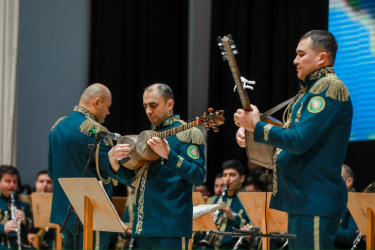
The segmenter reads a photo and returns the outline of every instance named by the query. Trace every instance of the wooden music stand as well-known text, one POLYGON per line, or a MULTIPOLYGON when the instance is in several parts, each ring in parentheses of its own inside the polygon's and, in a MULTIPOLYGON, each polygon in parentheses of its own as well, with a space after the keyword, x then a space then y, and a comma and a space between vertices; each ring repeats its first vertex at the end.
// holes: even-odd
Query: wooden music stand
POLYGON ((361 233, 366 235, 366 249, 374 249, 375 247, 374 241, 375 233, 375 193, 362 193, 348 192, 348 208, 361 233))
MULTIPOLYGON (((31 201, 33 216, 33 222, 35 227, 39 228, 43 228, 47 227, 56 229, 56 249, 62 249, 62 236, 59 232, 61 227, 57 224, 50 223, 50 218, 52 203, 52 193, 43 193, 33 192, 31 195, 31 201)), ((40 246, 39 238, 36 237, 35 247, 38 249, 40 246)))
POLYGON ((118 232, 123 232, 128 228, 119 217, 114 207, 106 193, 103 187, 96 178, 58 178, 59 182, 79 218, 83 224, 84 228, 83 237, 83 249, 92 249, 93 245, 93 230, 99 231, 118 232))
MULTIPOLYGON (((207 231, 216 230, 217 228, 215 224, 211 215, 212 214, 207 214, 193 220, 193 232, 203 231, 207 231)), ((193 200, 193 206, 199 205, 201 204, 205 204, 204 198, 200 192, 193 192, 192 198, 193 200)), ((189 249, 192 249, 192 241, 190 238, 189 243, 189 249)))
MULTIPOLYGON (((269 205, 272 193, 267 192, 267 207, 265 210, 265 206, 266 192, 239 192, 238 196, 250 219, 254 226, 255 227, 259 227, 261 232, 264 234, 279 232, 288 232, 288 216, 286 212, 279 211, 274 209, 270 209, 269 205), (267 216, 264 214, 267 213, 267 216), (264 219, 267 218, 267 221, 264 219)), ((263 249, 267 249, 270 244, 269 239, 264 237, 262 240, 263 249)))

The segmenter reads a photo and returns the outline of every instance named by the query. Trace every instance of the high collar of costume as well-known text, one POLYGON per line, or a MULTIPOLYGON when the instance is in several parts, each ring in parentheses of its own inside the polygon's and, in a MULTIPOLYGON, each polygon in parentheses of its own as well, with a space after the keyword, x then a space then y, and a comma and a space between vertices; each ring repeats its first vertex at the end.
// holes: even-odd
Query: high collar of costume
POLYGON ((97 121, 96 117, 88 110, 85 108, 81 106, 75 106, 73 110, 73 111, 81 113, 85 116, 95 121, 97 121))
POLYGON ((328 66, 321 68, 311 73, 306 76, 305 81, 300 81, 299 84, 301 89, 304 88, 308 88, 317 80, 325 76, 330 73, 335 73, 334 70, 333 66, 328 66))
MULTIPOLYGON (((0 199, 1 199, 5 201, 10 202, 11 198, 10 196, 8 197, 7 198, 4 194, 0 192, 0 199)), ((16 195, 15 198, 16 199, 17 199, 16 195)))
POLYGON ((165 128, 169 126, 175 122, 180 120, 180 116, 179 114, 175 114, 175 115, 169 117, 165 119, 161 122, 159 127, 156 128, 159 130, 165 128))

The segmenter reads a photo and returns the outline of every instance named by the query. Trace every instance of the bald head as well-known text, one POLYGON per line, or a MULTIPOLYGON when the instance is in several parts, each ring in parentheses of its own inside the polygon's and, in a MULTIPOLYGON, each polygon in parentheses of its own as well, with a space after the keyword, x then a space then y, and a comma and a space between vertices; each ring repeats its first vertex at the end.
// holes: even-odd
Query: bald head
POLYGON ((85 108, 94 114, 99 123, 103 123, 107 115, 109 115, 109 108, 112 102, 112 98, 110 90, 104 85, 100 83, 94 83, 85 89, 83 93, 80 98, 79 105, 85 108))

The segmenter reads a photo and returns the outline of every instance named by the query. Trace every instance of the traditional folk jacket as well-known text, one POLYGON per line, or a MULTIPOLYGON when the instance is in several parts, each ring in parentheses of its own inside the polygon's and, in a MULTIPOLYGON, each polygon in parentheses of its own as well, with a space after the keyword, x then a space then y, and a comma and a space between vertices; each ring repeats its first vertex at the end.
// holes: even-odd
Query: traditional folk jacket
POLYGON ((294 101, 287 108, 284 118, 284 129, 261 121, 256 124, 253 140, 275 146, 276 150, 273 161, 274 180, 273 185, 273 194, 270 207, 297 215, 320 216, 335 218, 340 218, 345 209, 347 202, 347 190, 341 175, 341 167, 345 158, 348 142, 350 136, 353 111, 349 93, 342 81, 338 79, 332 67, 325 67, 309 74, 304 82, 299 82, 300 90, 294 101))
MULTIPOLYGON (((192 194, 193 185, 201 185, 205 177, 205 162, 204 147, 205 141, 202 132, 196 128, 192 128, 183 132, 167 137, 170 149, 168 160, 162 159, 150 162, 144 166, 136 170, 131 170, 121 167, 114 177, 126 185, 130 185, 135 188, 135 196, 134 219, 132 231, 132 237, 146 236, 149 237, 192 237, 192 217, 193 213, 192 194)), ((177 114, 164 120, 159 127, 154 130, 159 131, 179 126, 184 123, 177 114)))

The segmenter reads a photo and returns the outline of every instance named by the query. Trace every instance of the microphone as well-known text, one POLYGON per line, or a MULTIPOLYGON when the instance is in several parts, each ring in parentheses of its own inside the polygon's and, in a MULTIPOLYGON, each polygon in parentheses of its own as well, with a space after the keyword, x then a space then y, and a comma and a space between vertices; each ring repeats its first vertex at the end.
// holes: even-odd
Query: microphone
POLYGON ((97 136, 101 137, 105 137, 109 139, 116 140, 117 140, 121 139, 121 135, 117 133, 114 133, 102 131, 93 129, 92 132, 96 134, 97 136))

